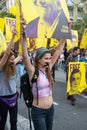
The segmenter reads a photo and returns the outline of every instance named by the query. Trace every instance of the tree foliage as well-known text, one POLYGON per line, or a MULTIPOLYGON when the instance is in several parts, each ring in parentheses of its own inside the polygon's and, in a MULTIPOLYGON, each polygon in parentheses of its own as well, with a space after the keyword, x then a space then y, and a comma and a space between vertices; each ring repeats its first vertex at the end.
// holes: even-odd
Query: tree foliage
POLYGON ((86 2, 87 0, 81 0, 81 2, 86 2))
POLYGON ((15 16, 13 14, 9 13, 5 12, 7 11, 4 11, 0 12, 0 18, 8 17, 15 18, 15 16))
POLYGON ((73 22, 73 27, 72 28, 78 31, 79 39, 81 39, 84 32, 84 29, 87 28, 87 14, 85 13, 84 15, 83 13, 82 20, 77 20, 74 24, 73 22))

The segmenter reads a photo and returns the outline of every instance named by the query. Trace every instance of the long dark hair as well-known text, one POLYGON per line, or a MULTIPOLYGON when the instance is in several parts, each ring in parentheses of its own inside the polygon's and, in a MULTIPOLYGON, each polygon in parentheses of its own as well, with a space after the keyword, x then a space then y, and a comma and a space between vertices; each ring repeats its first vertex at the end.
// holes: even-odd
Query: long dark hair
MULTIPOLYGON (((4 75, 6 79, 10 79, 11 77, 11 76, 15 75, 17 71, 16 66, 15 64, 9 65, 8 62, 9 58, 14 55, 15 56, 14 52, 12 51, 11 51, 8 57, 7 61, 2 68, 4 75)), ((0 60, 1 60, 5 52, 2 52, 0 56, 0 60)))
MULTIPOLYGON (((49 83, 51 84, 52 88, 54 83, 51 72, 49 65, 46 69, 47 79, 48 77, 49 83)), ((39 63, 38 62, 36 59, 36 57, 34 60, 34 64, 35 68, 39 69, 38 66, 39 63)))

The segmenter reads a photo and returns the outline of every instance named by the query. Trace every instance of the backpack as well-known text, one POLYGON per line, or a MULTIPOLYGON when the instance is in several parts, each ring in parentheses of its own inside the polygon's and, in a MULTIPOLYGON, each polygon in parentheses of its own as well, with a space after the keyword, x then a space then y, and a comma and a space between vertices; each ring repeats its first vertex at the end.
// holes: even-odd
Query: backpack
MULTIPOLYGON (((30 126, 30 130, 32 130, 31 117, 31 112, 30 108, 32 107, 33 98, 32 89, 32 84, 31 84, 32 83, 36 82, 37 85, 37 79, 39 74, 39 72, 36 68, 35 71, 35 72, 31 81, 32 82, 30 83, 29 80, 29 76, 27 72, 21 76, 20 81, 20 99, 22 94, 23 94, 23 98, 27 107, 28 107, 29 120, 30 126)), ((37 105, 38 103, 38 95, 37 97, 37 105)), ((38 94, 38 90, 37 88, 37 92, 38 94)))
POLYGON ((32 84, 31 83, 37 82, 38 74, 39 76, 39 71, 36 69, 30 84, 29 80, 29 76, 27 72, 21 76, 20 81, 20 98, 23 93, 23 98, 27 107, 30 108, 32 107, 33 98, 32 89, 32 84))

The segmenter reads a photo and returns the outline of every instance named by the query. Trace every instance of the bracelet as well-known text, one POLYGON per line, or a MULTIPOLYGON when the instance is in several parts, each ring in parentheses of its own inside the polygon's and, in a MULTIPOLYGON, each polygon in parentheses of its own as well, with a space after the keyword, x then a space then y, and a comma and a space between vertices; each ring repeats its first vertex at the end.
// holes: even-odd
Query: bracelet
POLYGON ((25 32, 22 32, 21 35, 23 37, 25 37, 25 32))

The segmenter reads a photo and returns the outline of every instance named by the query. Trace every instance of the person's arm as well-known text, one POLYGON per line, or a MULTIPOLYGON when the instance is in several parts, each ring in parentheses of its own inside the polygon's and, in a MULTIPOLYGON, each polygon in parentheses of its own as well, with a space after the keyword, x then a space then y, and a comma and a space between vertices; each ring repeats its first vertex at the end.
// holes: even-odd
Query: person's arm
POLYGON ((35 70, 34 66, 31 64, 30 58, 28 54, 27 47, 27 43, 25 35, 24 37, 25 33, 24 30, 25 32, 25 30, 23 26, 26 24, 24 19, 22 17, 21 23, 22 29, 22 30, 21 34, 22 32, 21 37, 22 51, 23 60, 25 65, 25 67, 27 71, 29 76, 29 78, 30 82, 32 78, 35 70))
POLYGON ((29 77, 30 82, 32 78, 35 70, 34 66, 31 64, 30 58, 28 54, 27 47, 27 42, 25 37, 21 37, 22 49, 22 53, 23 59, 25 66, 25 67, 27 71, 29 76, 29 77))
POLYGON ((15 28, 12 32, 12 36, 11 40, 8 45, 5 51, 4 55, 0 61, 0 68, 2 68, 6 62, 10 53, 11 50, 14 43, 14 38, 16 34, 16 31, 15 28))
POLYGON ((64 39, 60 40, 60 41, 57 47, 56 48, 56 49, 53 55, 51 60, 51 64, 50 68, 52 69, 53 66, 57 60, 59 56, 62 52, 65 44, 65 39, 64 39))

